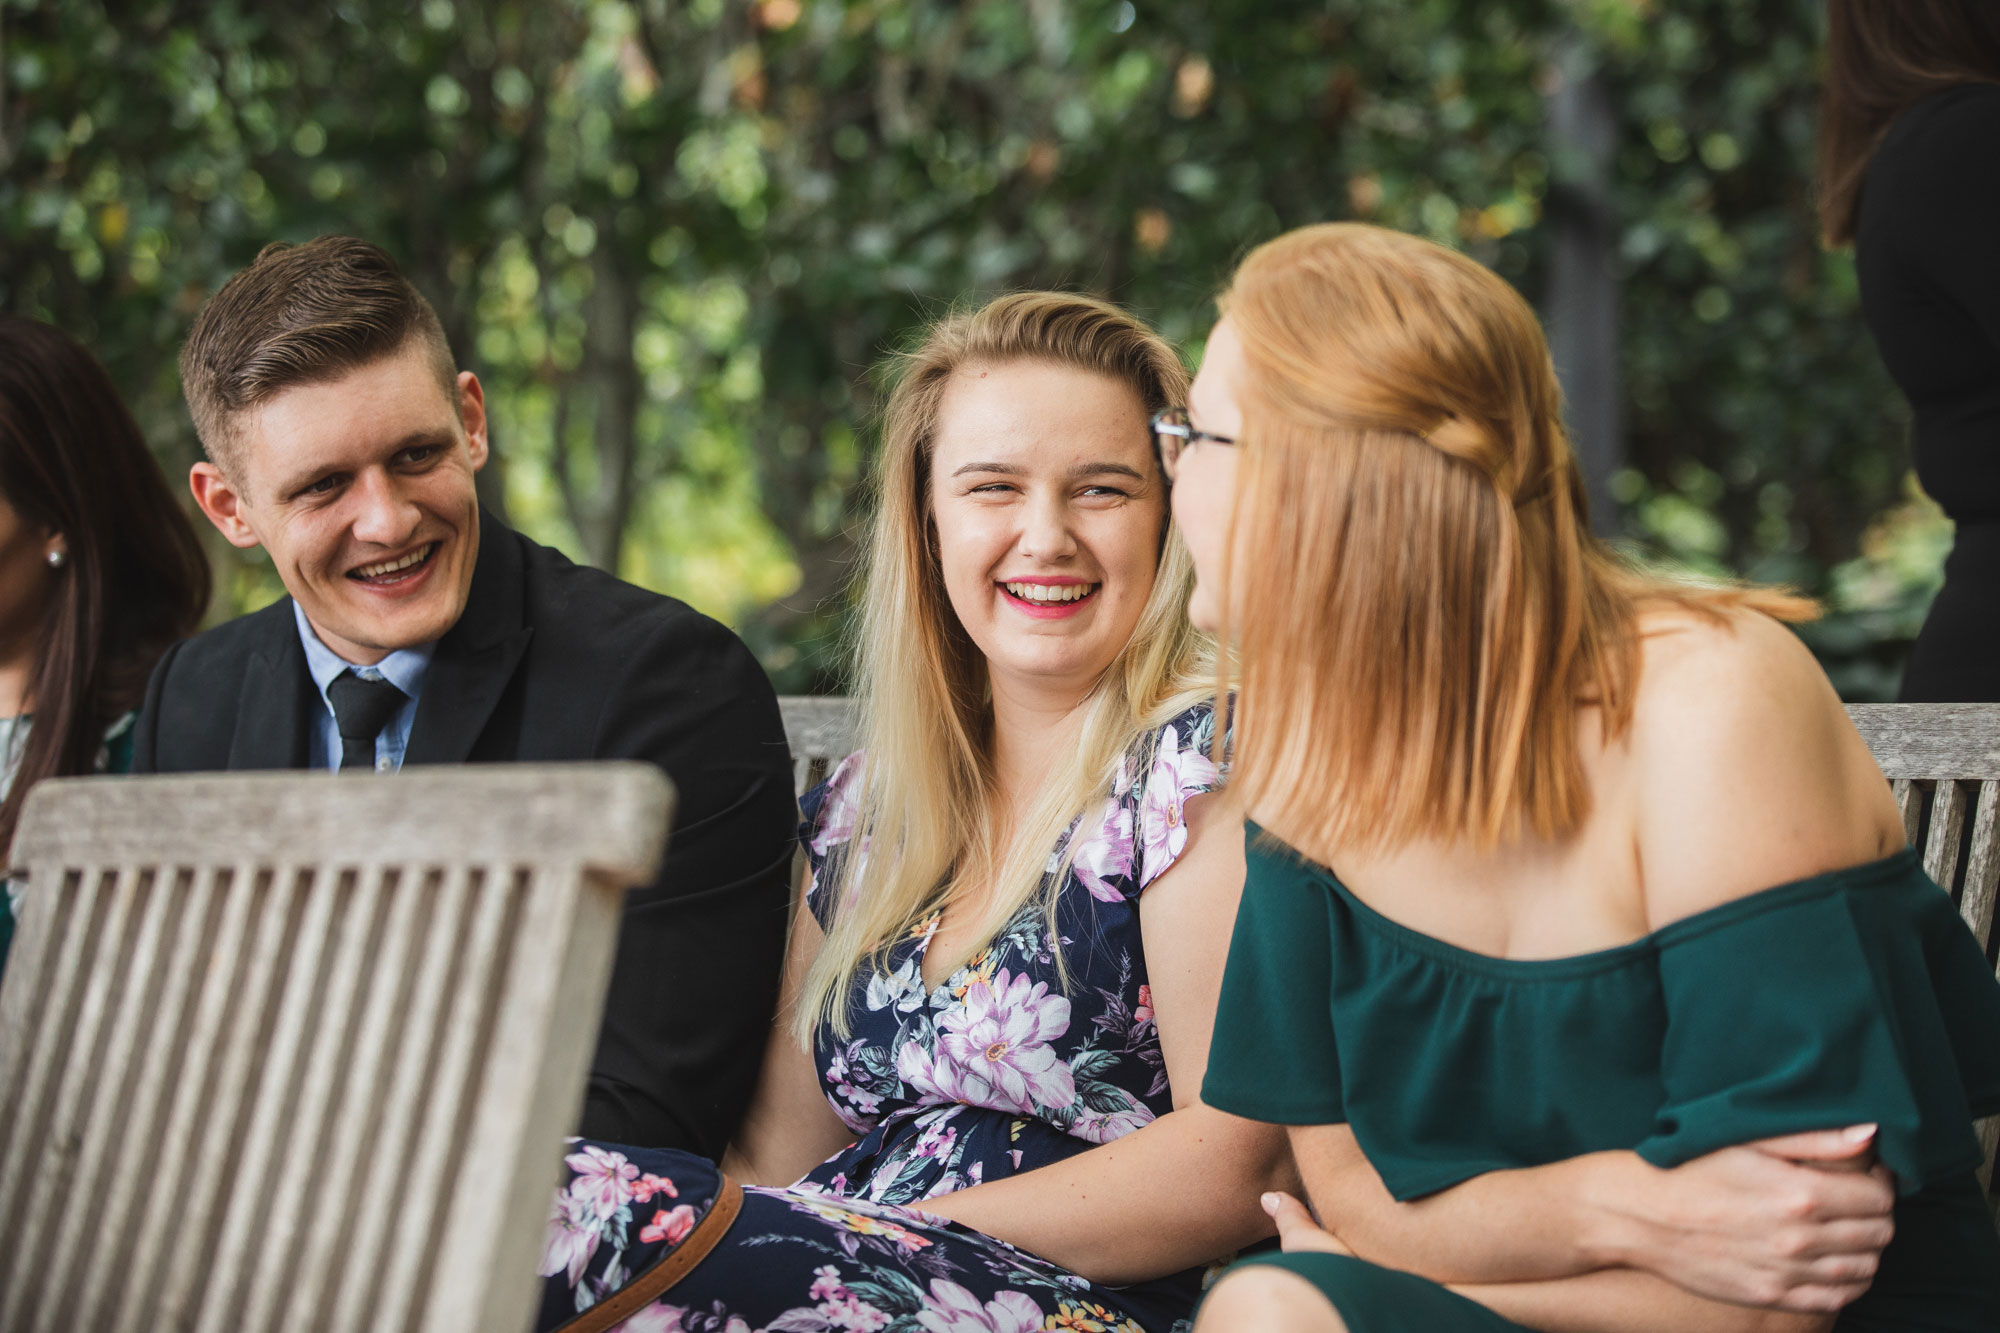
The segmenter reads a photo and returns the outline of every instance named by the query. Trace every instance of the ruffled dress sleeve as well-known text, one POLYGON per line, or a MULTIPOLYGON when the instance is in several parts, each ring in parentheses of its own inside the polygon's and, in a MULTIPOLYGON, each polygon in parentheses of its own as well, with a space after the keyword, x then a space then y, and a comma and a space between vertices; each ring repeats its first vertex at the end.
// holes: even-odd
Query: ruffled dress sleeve
POLYGON ((839 878, 839 867, 854 845, 863 776, 863 752, 857 751, 842 759, 825 780, 807 792, 800 800, 801 822, 797 836, 808 863, 809 877, 805 892, 807 903, 824 930, 830 926, 834 905, 829 892, 822 888, 839 878))
POLYGON ((1982 1155, 1971 1121, 2000 1111, 2000 981, 1946 894, 1924 874, 1914 850, 1878 862, 1758 894, 1664 928, 1656 937, 1666 1028, 1660 1063, 1663 1097, 1653 1133, 1636 1150, 1654 1165, 1669 1167, 1722 1147, 1789 1133, 1871 1123, 1879 1126, 1876 1149, 1906 1195, 1979 1166, 1982 1155))
POLYGON ((1246 823, 1246 878, 1229 951, 1201 1099, 1216 1109, 1267 1123, 1308 1125, 1346 1122, 1342 1081, 1329 998, 1333 992, 1332 898, 1307 861, 1253 823, 1246 823))
POLYGON ((1215 718, 1213 706, 1201 703, 1154 731, 1134 758, 1134 777, 1130 802, 1134 835, 1133 898, 1138 896, 1178 860, 1187 843, 1186 803, 1196 796, 1217 790, 1226 781, 1226 766, 1212 758, 1215 718))

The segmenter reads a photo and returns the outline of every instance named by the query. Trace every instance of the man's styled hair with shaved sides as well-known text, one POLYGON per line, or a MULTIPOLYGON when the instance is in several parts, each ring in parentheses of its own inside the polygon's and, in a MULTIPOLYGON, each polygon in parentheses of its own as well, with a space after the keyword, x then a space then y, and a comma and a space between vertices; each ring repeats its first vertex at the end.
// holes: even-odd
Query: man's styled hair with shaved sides
POLYGON ((399 352, 413 340, 420 340, 456 409, 456 364, 434 309, 382 248, 348 236, 325 236, 304 244, 276 243, 266 246, 249 266, 225 283, 198 316, 179 357, 183 389, 199 436, 211 463, 238 479, 234 417, 289 388, 336 379, 350 371, 399 352))

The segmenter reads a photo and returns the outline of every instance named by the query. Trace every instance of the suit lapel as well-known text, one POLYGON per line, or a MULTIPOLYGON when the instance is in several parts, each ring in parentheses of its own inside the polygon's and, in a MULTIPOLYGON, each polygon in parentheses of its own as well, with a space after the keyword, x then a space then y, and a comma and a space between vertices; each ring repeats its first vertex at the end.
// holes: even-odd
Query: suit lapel
POLYGON ((302 769, 309 763, 308 732, 310 709, 317 701, 289 602, 286 598, 269 616, 268 626, 246 669, 238 699, 227 764, 229 770, 302 769))
POLYGON ((465 763, 514 675, 533 633, 523 622, 525 574, 519 537, 482 509, 480 549, 465 611, 456 624, 441 640, 425 674, 404 764, 465 763))

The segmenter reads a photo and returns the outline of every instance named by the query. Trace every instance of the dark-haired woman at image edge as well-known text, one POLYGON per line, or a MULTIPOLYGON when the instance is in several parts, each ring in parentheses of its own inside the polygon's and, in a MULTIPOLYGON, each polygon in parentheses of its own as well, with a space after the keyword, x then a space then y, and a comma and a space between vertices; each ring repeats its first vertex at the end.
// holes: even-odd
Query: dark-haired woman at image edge
POLYGON ((1915 465, 1919 480, 1957 526, 1942 585, 1912 649, 1900 693, 1905 701, 2000 702, 2000 5, 1990 0, 1830 0, 1828 69, 1820 132, 1822 235, 1828 246, 1854 244, 1863 310, 1883 360, 1912 406, 1915 465))
POLYGON ((1975 1116, 2000 1111, 2000 983, 1951 903, 1906 848, 1890 790, 1811 656, 1781 623, 1812 608, 1766 589, 1693 589, 1631 572, 1591 539, 1549 355, 1532 311, 1505 282, 1462 255, 1382 229, 1336 224, 1296 231, 1252 252, 1232 281, 1190 400, 1190 445, 1174 460, 1174 510, 1198 569, 1193 620, 1229 633, 1241 656, 1234 781, 1249 818, 1248 868, 1202 1095, 1212 1107, 1285 1126, 1322 1231, 1294 1199, 1269 1197, 1288 1252, 1236 1267, 1211 1290, 1196 1325, 1203 1333, 1424 1330, 1987 1330, 2000 1329, 2000 1240, 1976 1182, 1975 1116), (1657 1263, 1605 1220, 1695 1168, 1739 1176, 1746 1238, 1706 1263, 1657 1263), (1728 1259, 1788 1231, 1803 1263, 1795 1273, 1730 1274, 1728 1259), (1893 1240, 1879 1212, 1894 1187, 1893 1240), (1822 1172, 1779 1159, 1826 1158, 1822 1172))
MULTIPOLYGON (((197 538, 112 383, 92 355, 60 331, 32 319, 0 314, 0 850, 10 846, 25 796, 41 779, 128 769, 132 722, 151 669, 164 648, 193 631, 207 605, 211 575, 197 538)), ((4 965, 18 910, 32 911, 10 884, 0 896, 0 967, 4 965)))

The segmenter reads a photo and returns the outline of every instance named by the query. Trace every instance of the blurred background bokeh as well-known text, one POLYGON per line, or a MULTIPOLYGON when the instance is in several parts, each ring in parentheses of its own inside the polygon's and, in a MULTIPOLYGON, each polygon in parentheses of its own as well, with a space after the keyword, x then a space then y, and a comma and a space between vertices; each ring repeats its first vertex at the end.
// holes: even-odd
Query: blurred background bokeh
MULTIPOLYGON (((1861 323, 1851 258, 1817 246, 1811 180, 1822 23, 1820 0, 355 0, 311 4, 212 0, 0 0, 0 306, 56 323, 98 351, 173 475, 199 456, 173 363, 198 304, 266 242, 343 231, 383 243, 434 301, 461 360, 486 382, 498 456, 483 480, 486 502, 539 540, 692 603, 740 629, 786 693, 837 690, 844 580, 855 550, 882 358, 935 312, 1007 288, 1066 285, 1123 301, 1198 356, 1216 288, 1245 248, 1296 224, 1353 217, 1411 230, 1468 251, 1512 280, 1549 320, 1602 530, 1679 566, 1788 582, 1824 598, 1830 614, 1804 631, 1849 699, 1887 698, 1937 581, 1950 526, 1910 480, 1906 413, 1861 323)), ((280 593, 268 563, 215 542, 219 619, 280 593)))

